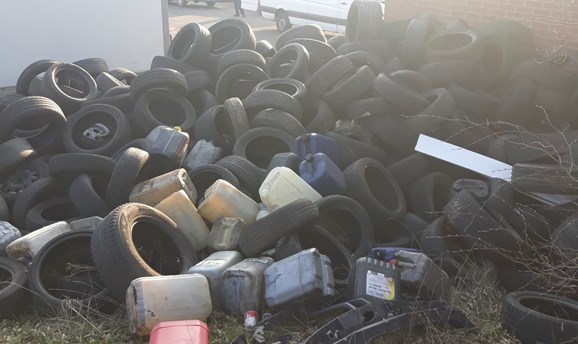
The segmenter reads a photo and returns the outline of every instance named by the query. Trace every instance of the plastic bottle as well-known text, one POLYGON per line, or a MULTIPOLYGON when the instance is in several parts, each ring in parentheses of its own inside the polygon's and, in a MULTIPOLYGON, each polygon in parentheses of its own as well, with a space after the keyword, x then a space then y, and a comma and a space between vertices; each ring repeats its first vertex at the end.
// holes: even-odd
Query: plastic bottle
POLYGON ((85 218, 77 220, 70 222, 69 226, 70 226, 71 230, 75 230, 88 229, 93 230, 102 222, 103 218, 98 216, 93 216, 91 217, 85 218))
POLYGON ((325 153, 335 164, 339 164, 339 144, 333 139, 326 136, 314 133, 310 133, 299 136, 295 140, 295 153, 305 159, 308 154, 325 153))
POLYGON ((188 270, 187 273, 190 274, 196 273, 204 275, 208 280, 213 306, 216 309, 220 307, 220 292, 222 281, 222 276, 226 269, 242 261, 243 257, 238 251, 222 251, 220 252, 215 252, 188 270))
POLYGON ((155 208, 161 211, 175 222, 178 228, 187 238, 191 244, 195 252, 201 251, 207 244, 210 231, 202 217, 198 213, 196 208, 187 194, 183 189, 172 194, 156 205, 155 208))
POLYGON ((224 272, 221 290, 221 307, 226 313, 233 314, 243 315, 250 310, 254 310, 261 314, 263 308, 264 292, 264 279, 263 274, 266 268, 274 262, 274 259, 269 257, 261 257, 259 258, 248 258, 235 265, 230 267, 224 272))
POLYGON ((240 218, 230 218, 224 217, 219 219, 214 223, 210 232, 207 247, 213 251, 224 251, 237 249, 240 237, 243 231, 246 227, 246 223, 240 218))
POLYGON ((183 166, 187 171, 190 171, 197 167, 202 166, 209 164, 213 164, 221 158, 222 154, 222 149, 216 146, 211 142, 203 140, 198 140, 195 144, 185 159, 183 166))
POLYGON ((298 175, 290 169, 286 167, 276 167, 271 171, 263 182, 259 189, 259 194, 262 201, 268 208, 277 207, 281 207, 287 204, 302 198, 306 198, 314 202, 315 202, 323 197, 298 175))
POLYGON ((197 192, 195 187, 190 178, 185 170, 181 168, 142 182, 134 186, 129 197, 130 201, 149 205, 153 207, 172 194, 178 191, 183 190, 192 202, 196 202, 197 196, 197 192))
POLYGON ((374 301, 378 302, 388 300, 398 300, 400 291, 400 276, 399 271, 393 265, 377 259, 365 257, 362 257, 357 260, 352 272, 350 274, 349 286, 350 296, 352 299, 359 298, 365 298, 370 301, 374 301))
POLYGON ((336 194, 345 194, 346 190, 346 186, 345 179, 341 170, 328 156, 323 153, 318 153, 313 155, 308 154, 305 159, 299 166, 299 174, 303 180, 304 180, 323 196, 326 196, 336 194))
POLYGON ((140 336, 149 335, 154 326, 165 321, 188 320, 200 320, 205 321, 212 311, 212 305, 208 282, 204 275, 197 274, 183 274, 185 275, 144 277, 133 280, 127 290, 126 301, 130 333, 140 336))
POLYGON ((161 322, 154 327, 151 332, 149 344, 209 344, 209 330, 207 326, 204 322, 197 320, 185 320, 183 321, 177 321, 161 322))
POLYGON ((200 203, 198 209, 199 214, 207 220, 213 223, 222 217, 226 217, 241 218, 248 225, 254 222, 259 209, 259 205, 249 197, 225 180, 219 179, 208 188, 205 192, 204 198, 200 203))
POLYGON ((67 232, 71 230, 70 226, 64 220, 44 227, 30 233, 14 241, 5 248, 9 258, 22 261, 26 264, 30 263, 42 247, 52 239, 63 233, 67 232))
POLYGON ((181 132, 180 128, 174 128, 166 126, 158 126, 149 132, 145 139, 144 149, 149 153, 149 161, 147 164, 150 171, 151 175, 158 175, 172 170, 181 166, 185 158, 189 141, 189 135, 185 132, 181 132))

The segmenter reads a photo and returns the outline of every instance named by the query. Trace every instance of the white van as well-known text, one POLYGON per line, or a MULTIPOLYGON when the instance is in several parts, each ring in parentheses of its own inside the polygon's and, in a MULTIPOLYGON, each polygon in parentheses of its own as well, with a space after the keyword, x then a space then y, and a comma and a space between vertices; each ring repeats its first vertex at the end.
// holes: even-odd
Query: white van
MULTIPOLYGON (((345 33, 348 12, 353 0, 242 0, 242 7, 245 9, 260 12, 263 17, 270 20, 275 20, 278 32, 284 32, 294 25, 317 24, 325 31, 345 33)), ((385 0, 379 0, 384 12, 385 0)))

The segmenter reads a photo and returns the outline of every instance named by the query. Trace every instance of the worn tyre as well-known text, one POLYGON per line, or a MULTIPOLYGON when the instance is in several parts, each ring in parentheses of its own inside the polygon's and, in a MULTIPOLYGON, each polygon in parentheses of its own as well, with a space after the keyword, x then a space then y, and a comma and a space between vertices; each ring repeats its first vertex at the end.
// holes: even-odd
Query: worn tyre
POLYGON ((198 261, 187 239, 177 228, 175 223, 161 212, 147 205, 135 203, 128 203, 114 209, 98 226, 94 232, 91 242, 91 253, 95 266, 111 295, 119 302, 124 302, 126 295, 126 291, 132 280, 140 277, 183 274, 198 261))
POLYGON ((439 217, 445 206, 453 196, 453 180, 445 174, 436 172, 425 175, 416 181, 411 188, 410 197, 411 202, 410 202, 413 213, 429 222, 433 221, 439 217))
POLYGON ((27 294, 27 290, 28 272, 26 266, 19 262, 4 257, 0 257, 0 275, 2 278, 2 284, 0 284, 0 319, 6 319, 16 314, 22 310, 23 306, 26 302, 27 294))
POLYGON ((364 41, 378 39, 383 25, 383 12, 380 3, 374 0, 354 0, 351 5, 347 15, 346 36, 349 42, 358 41, 364 41))
POLYGON ((137 178, 142 168, 149 158, 149 154, 145 151, 135 148, 128 148, 120 155, 112 174, 107 189, 105 199, 112 208, 128 201, 128 198, 133 186, 136 184, 137 178))
POLYGON ((131 96, 134 101, 138 100, 140 96, 153 89, 165 89, 179 95, 186 96, 188 92, 188 87, 187 82, 183 74, 175 70, 166 68, 158 68, 143 72, 136 77, 132 81, 130 85, 131 87, 131 96))
POLYGON ((135 119, 136 123, 144 133, 148 133, 155 128, 162 125, 172 127, 179 127, 182 131, 187 132, 192 130, 197 120, 197 113, 195 108, 185 96, 174 93, 168 90, 158 89, 160 90, 152 90, 139 97, 135 104, 135 112, 137 115, 135 119))
POLYGON ((184 26, 177 32, 170 45, 167 56, 194 65, 201 65, 207 61, 212 44, 212 36, 208 29, 197 23, 189 23, 184 26))
POLYGON ((233 148, 233 155, 239 156, 247 159, 263 170, 266 169, 271 159, 275 154, 285 152, 291 152, 294 145, 294 137, 283 131, 275 128, 265 127, 260 128, 254 128, 247 131, 239 137, 233 148))

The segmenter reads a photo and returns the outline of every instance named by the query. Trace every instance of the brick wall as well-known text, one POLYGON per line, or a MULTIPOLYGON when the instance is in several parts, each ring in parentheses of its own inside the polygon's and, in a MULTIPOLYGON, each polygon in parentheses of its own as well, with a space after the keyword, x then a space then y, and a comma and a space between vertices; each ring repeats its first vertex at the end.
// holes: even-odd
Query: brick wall
POLYGON ((569 49, 578 50, 578 0, 546 0, 542 1, 534 0, 386 0, 386 21, 392 21, 410 18, 420 14, 429 13, 442 20, 446 20, 452 17, 459 17, 463 19, 472 27, 478 27, 482 24, 497 18, 508 18, 520 21, 532 29, 534 33, 537 48, 552 50, 558 47, 563 47, 569 49))

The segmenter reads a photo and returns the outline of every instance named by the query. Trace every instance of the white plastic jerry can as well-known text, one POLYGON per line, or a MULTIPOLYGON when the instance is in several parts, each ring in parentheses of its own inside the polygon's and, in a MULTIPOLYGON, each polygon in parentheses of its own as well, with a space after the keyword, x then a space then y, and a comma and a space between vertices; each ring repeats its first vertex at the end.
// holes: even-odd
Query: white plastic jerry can
POLYGON ((183 190, 191 200, 192 202, 196 202, 197 196, 197 192, 195 187, 190 178, 185 170, 181 168, 142 182, 134 186, 129 197, 130 202, 134 202, 146 204, 153 207, 166 198, 177 191, 183 190))
POLYGON ((323 197, 298 175, 292 170, 286 167, 275 167, 266 177, 259 189, 259 194, 262 202, 269 208, 280 207, 302 198, 305 198, 315 202, 323 197))
POLYGON ((240 262, 244 258, 238 251, 220 251, 212 254, 188 270, 187 273, 191 274, 195 273, 204 275, 207 279, 209 284, 211 297, 212 298, 213 308, 216 309, 220 307, 220 292, 222 281, 222 275, 226 269, 240 262))
POLYGON ((46 243, 59 235, 72 230, 70 227, 64 220, 44 227, 30 233, 14 241, 6 247, 6 252, 11 259, 19 260, 26 264, 31 263, 34 257, 46 243))
POLYGON ((207 244, 210 231, 202 217, 198 214, 197 209, 184 190, 180 190, 170 195, 155 206, 155 208, 162 212, 170 218, 176 223, 178 230, 182 232, 191 244, 195 252, 201 251, 207 244))
POLYGON ((82 230, 84 229, 95 230, 98 225, 103 221, 103 218, 98 216, 94 216, 90 217, 84 218, 70 222, 69 226, 70 226, 71 230, 82 230))
POLYGON ((200 320, 205 322, 208 317, 212 312, 212 305, 208 282, 204 275, 196 274, 183 274, 185 275, 141 277, 132 281, 126 293, 126 302, 130 334, 141 336, 149 335, 154 326, 161 322, 181 320, 200 320))
POLYGON ((207 220, 213 223, 223 217, 240 218, 248 225, 253 223, 259 210, 259 205, 249 197, 225 180, 219 179, 206 190, 203 199, 200 203, 198 209, 200 215, 207 220))
POLYGON ((240 218, 230 218, 224 217, 219 219, 213 224, 208 241, 208 248, 213 251, 224 251, 237 249, 240 237, 246 227, 246 223, 240 218))

